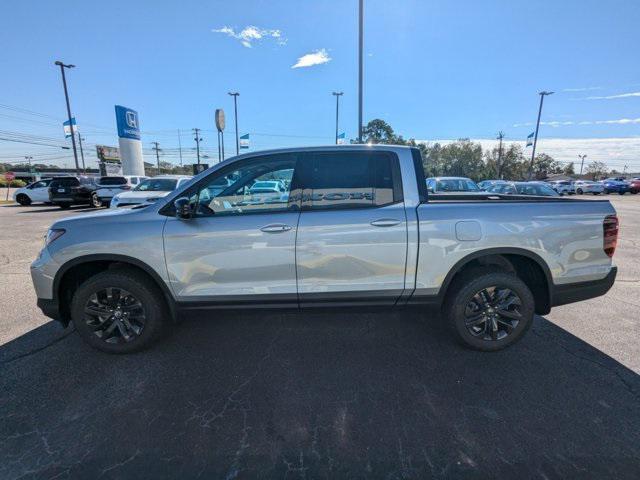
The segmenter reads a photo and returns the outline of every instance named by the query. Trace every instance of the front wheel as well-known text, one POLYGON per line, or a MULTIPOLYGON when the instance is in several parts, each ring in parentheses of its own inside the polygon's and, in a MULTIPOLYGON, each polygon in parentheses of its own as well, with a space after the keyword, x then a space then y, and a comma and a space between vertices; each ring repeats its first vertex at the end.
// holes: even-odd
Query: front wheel
POLYGON ((619 191, 618 193, 619 195, 623 195, 627 192, 621 191, 619 191))
POLYGON ((91 206, 94 208, 99 208, 103 206, 103 204, 99 197, 94 192, 91 197, 91 206))
POLYGON ((582 189, 578 188, 580 189, 577 189, 576 193, 580 195, 582 195, 584 193, 582 189))
POLYGON ((452 290, 448 293, 444 311, 452 331, 459 341, 471 348, 484 351, 493 351, 502 349, 520 340, 532 325, 535 308, 534 298, 530 290, 524 282, 514 275, 500 271, 480 270, 473 271, 454 282, 452 290))
POLYGON ((134 271, 122 269, 99 273, 80 285, 73 297, 71 309, 72 319, 79 334, 89 345, 99 350, 110 353, 130 353, 139 351, 151 345, 161 334, 167 322, 167 310, 165 301, 161 291, 147 276, 134 271))
POLYGON ((30 197, 24 194, 21 194, 17 196, 16 201, 22 206, 28 206, 32 203, 30 197))

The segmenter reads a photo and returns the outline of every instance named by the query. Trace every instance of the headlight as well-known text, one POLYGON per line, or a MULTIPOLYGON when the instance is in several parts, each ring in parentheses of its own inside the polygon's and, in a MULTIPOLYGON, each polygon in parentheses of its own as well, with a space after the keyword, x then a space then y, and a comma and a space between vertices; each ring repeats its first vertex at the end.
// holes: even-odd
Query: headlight
POLYGON ((64 229, 49 229, 46 234, 45 237, 45 246, 49 245, 65 233, 67 231, 64 229))

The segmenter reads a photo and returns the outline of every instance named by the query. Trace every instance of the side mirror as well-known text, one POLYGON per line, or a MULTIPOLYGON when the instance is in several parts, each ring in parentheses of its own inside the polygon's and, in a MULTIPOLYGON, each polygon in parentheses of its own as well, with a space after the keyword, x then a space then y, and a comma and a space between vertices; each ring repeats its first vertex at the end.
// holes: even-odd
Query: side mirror
POLYGON ((174 206, 177 218, 182 219, 188 219, 192 218, 192 213, 189 198, 185 197, 180 197, 174 201, 174 206))

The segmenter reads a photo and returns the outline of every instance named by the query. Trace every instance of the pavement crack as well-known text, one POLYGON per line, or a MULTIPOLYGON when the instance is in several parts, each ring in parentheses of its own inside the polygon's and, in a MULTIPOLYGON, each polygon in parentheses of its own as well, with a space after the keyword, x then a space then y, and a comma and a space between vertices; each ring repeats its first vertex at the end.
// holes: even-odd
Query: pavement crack
POLYGON ((45 345, 37 348, 31 351, 20 354, 0 362, 1 365, 9 364, 13 362, 30 356, 40 352, 50 347, 63 340, 73 333, 75 332, 75 328, 71 328, 70 331, 52 341, 45 345))

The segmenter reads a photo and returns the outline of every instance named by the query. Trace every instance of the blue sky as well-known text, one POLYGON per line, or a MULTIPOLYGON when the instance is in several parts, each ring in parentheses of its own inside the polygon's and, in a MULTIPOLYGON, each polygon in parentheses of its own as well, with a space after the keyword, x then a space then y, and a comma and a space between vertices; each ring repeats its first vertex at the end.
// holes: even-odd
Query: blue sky
MULTIPOLYGON (((36 135, 64 144, 59 121, 66 115, 59 71, 52 63, 57 59, 78 65, 68 76, 73 109, 93 159, 95 143, 117 145, 113 105, 120 104, 139 110, 145 149, 156 140, 166 149, 165 159, 175 162, 179 128, 187 162, 192 158, 192 127, 203 128, 204 148, 213 153, 216 143, 213 124, 213 109, 223 107, 231 121, 233 102, 226 92, 239 90, 240 133, 251 133, 252 149, 332 142, 334 129, 334 90, 342 90, 341 128, 353 139, 357 129, 357 0, 327 1, 164 1, 58 2, 25 0, 0 4, 0 130, 36 135), (303 57, 303 67, 292 68, 303 57)), ((508 139, 521 140, 533 129, 538 105, 537 91, 544 89, 557 92, 545 101, 539 147, 563 160, 574 160, 577 152, 587 153, 590 159, 603 159, 616 168, 625 164, 640 167, 640 65, 636 48, 640 43, 640 1, 623 1, 529 1, 365 0, 365 119, 384 118, 402 135, 428 141, 458 138, 491 139, 502 129, 508 139)), ((30 154, 60 163, 69 162, 69 153, 55 148, 0 141, 0 161, 30 154)), ((228 128, 227 152, 233 152, 233 128, 228 128)))

